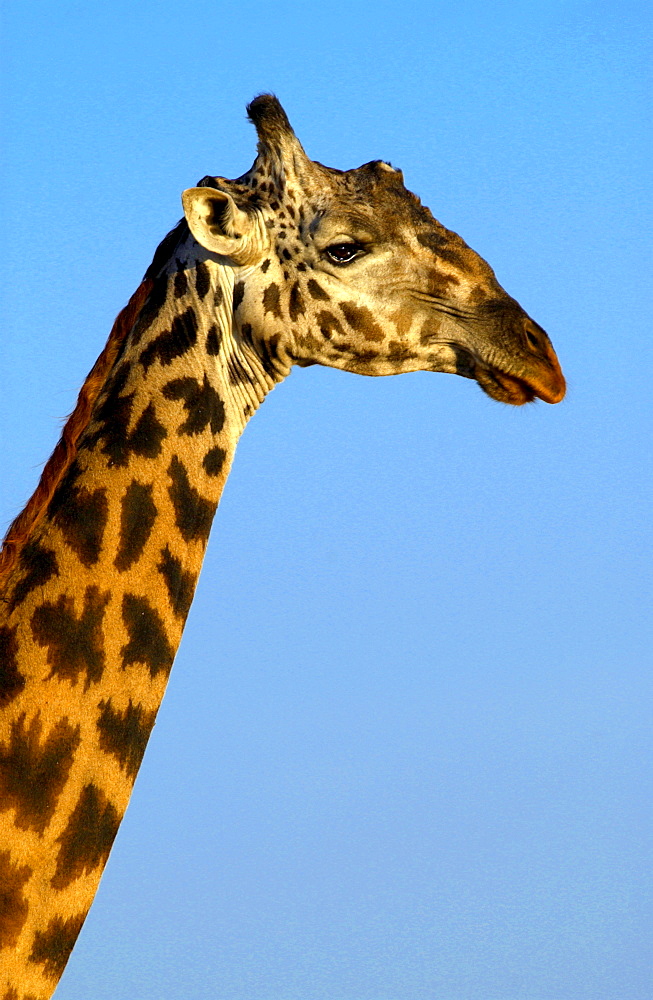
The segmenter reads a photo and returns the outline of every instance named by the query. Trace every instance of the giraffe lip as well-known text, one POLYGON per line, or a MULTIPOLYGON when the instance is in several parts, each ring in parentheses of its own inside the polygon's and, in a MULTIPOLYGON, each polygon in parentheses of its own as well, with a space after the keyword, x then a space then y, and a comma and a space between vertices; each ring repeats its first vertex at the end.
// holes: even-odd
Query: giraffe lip
POLYGON ((448 347, 453 353, 455 358, 454 367, 447 369, 459 375, 476 381, 484 392, 495 400, 516 406, 520 406, 539 398, 548 403, 557 403, 564 397, 566 388, 565 380, 556 357, 551 347, 544 358, 530 357, 524 360, 524 374, 516 375, 480 356, 473 349, 449 342, 448 347))
POLYGON ((517 406, 533 401, 537 393, 523 380, 507 374, 496 369, 490 369, 476 365, 473 377, 485 393, 495 400, 517 406))
POLYGON ((554 364, 542 366, 542 370, 532 374, 527 378, 519 377, 496 368, 485 367, 477 364, 473 376, 481 387, 491 398, 513 405, 523 405, 537 398, 551 404, 561 401, 565 394, 566 388, 565 381, 556 358, 554 364))
POLYGON ((558 367, 558 371, 554 373, 554 377, 549 379, 545 384, 539 382, 534 388, 536 395, 544 401, 550 404, 555 404, 561 401, 564 397, 566 393, 566 383, 563 375, 558 367))

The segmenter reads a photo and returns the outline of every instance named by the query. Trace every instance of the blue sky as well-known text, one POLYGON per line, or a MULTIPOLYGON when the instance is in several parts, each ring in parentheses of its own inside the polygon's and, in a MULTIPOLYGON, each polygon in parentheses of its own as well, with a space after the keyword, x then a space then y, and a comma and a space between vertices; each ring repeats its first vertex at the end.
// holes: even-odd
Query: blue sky
POLYGON ((651 5, 633 2, 333 2, 317 9, 301 3, 10 2, 3 10, 3 269, 2 516, 6 524, 27 499, 83 379, 161 239, 180 216, 179 193, 208 172, 236 177, 251 165, 256 141, 243 107, 258 91, 276 91, 309 155, 339 169, 382 157, 403 168, 408 186, 492 264, 501 282, 550 333, 568 378, 569 394, 560 406, 501 407, 465 379, 425 374, 370 380, 327 369, 296 370, 268 399, 245 431, 217 518, 195 603, 155 732, 94 907, 58 992, 57 1000, 164 1000, 615 1000, 648 1000, 653 994, 651 886, 650 361, 651 180, 648 166, 651 5))

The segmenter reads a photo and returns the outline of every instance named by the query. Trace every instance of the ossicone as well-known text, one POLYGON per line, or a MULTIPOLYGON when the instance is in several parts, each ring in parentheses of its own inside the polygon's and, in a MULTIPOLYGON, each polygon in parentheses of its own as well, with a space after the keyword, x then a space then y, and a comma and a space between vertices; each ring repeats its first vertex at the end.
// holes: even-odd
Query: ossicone
POLYGON ((294 131, 282 106, 276 96, 269 94, 262 94, 255 98, 247 107, 248 117, 256 127, 258 138, 258 151, 257 164, 267 165, 281 177, 294 176, 299 180, 311 174, 315 168, 306 155, 301 144, 294 131))
POLYGON ((271 94, 260 94, 247 107, 247 113, 250 120, 255 126, 259 139, 264 145, 281 146, 293 139, 297 141, 296 137, 288 118, 281 104, 276 96, 271 94))

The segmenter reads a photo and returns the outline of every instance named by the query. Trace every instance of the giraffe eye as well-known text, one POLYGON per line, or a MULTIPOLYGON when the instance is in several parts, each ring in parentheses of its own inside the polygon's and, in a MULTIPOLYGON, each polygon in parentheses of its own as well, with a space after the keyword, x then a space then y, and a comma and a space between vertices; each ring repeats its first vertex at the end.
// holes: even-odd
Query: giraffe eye
POLYGON ((323 251, 327 258, 333 263, 339 265, 349 264, 355 259, 365 253, 365 249, 362 244, 353 241, 334 244, 328 247, 323 251))

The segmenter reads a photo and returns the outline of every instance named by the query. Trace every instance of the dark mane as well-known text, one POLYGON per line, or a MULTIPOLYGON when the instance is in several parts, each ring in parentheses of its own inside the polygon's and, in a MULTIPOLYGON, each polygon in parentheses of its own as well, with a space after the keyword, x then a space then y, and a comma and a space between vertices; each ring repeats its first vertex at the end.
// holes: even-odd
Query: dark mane
POLYGON ((0 554, 0 588, 4 585, 25 543, 43 516, 55 491, 76 455, 78 442, 89 421, 93 407, 109 373, 129 333, 133 327, 152 289, 153 281, 147 275, 124 309, 118 314, 106 344, 81 388, 75 408, 67 420, 55 449, 45 465, 37 487, 24 509, 14 520, 7 531, 0 554))

